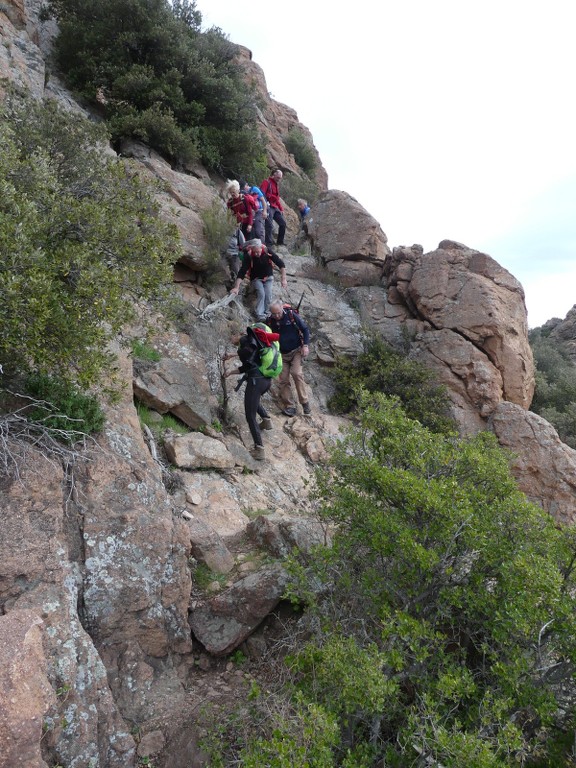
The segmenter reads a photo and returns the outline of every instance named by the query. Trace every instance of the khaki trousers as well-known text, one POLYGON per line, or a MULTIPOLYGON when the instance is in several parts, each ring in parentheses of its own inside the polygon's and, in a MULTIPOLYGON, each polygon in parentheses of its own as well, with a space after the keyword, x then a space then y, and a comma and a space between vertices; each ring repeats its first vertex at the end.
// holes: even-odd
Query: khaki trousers
POLYGON ((303 375, 301 349, 299 348, 290 352, 282 354, 283 368, 278 380, 280 397, 282 408, 294 406, 290 378, 294 381, 300 404, 308 402, 308 394, 303 375))

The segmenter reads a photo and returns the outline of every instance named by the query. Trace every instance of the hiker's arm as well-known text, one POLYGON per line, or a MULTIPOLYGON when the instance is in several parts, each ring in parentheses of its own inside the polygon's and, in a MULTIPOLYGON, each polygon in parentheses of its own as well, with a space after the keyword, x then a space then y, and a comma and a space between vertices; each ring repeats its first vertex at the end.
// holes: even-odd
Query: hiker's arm
POLYGON ((243 278, 237 277, 236 281, 234 285, 230 290, 229 293, 231 294, 238 295, 239 289, 242 282, 243 278))
POLYGON ((286 267, 284 261, 272 251, 269 251, 269 253, 273 263, 278 267, 280 271, 281 283, 282 288, 287 288, 286 267))
POLYGON ((234 285, 229 292, 231 294, 238 295, 239 289, 246 274, 247 268, 245 264, 242 264, 239 271, 234 285))

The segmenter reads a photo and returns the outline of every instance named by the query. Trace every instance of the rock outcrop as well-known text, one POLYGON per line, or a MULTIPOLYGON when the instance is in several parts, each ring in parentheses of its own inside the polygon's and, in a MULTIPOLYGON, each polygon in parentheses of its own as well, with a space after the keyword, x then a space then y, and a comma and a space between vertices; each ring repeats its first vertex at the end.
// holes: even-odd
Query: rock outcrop
POLYGON ((512 455, 512 469, 520 487, 529 499, 546 509, 556 521, 573 525, 576 521, 576 451, 562 442, 553 426, 543 418, 512 403, 502 401, 490 416, 490 426, 496 435, 501 445, 509 450, 512 455))
POLYGON ((527 318, 522 287, 514 277, 488 256, 458 243, 446 240, 441 242, 437 250, 425 254, 419 246, 395 248, 385 267, 387 295, 378 297, 379 317, 374 319, 376 325, 391 343, 407 345, 411 355, 435 369, 451 395, 454 414, 464 434, 485 428, 487 419, 501 400, 513 402, 525 408, 529 408, 534 390, 534 363, 527 335, 527 318))
POLYGON ((313 206, 308 221, 308 231, 313 251, 330 272, 346 280, 347 285, 379 284, 382 278, 385 262, 390 253, 387 243, 387 237, 376 220, 352 197, 344 191, 330 190, 320 196, 313 206))

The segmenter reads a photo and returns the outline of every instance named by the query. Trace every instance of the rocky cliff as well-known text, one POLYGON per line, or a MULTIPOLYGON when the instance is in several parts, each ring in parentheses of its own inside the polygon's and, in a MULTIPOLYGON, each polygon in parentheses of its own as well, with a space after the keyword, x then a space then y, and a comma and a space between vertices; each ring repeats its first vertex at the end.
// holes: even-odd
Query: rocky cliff
MULTIPOLYGON (((490 428, 514 455, 513 466, 522 489, 558 519, 573 522, 576 505, 576 453, 561 443, 549 424, 529 411, 534 384, 523 291, 517 280, 487 255, 446 239, 430 254, 417 245, 390 248, 379 223, 347 193, 331 189, 320 162, 317 180, 323 192, 311 211, 308 252, 301 256, 284 249, 289 284, 285 299, 299 301, 313 332, 313 350, 305 370, 311 392, 312 416, 287 419, 270 397, 273 429, 266 433, 267 462, 253 461, 240 396, 224 389, 218 363, 231 332, 248 321, 251 297, 214 309, 225 288, 204 286, 205 245, 200 212, 219 197, 219 184, 201 169, 183 175, 145 146, 132 143, 122 151, 141 162, 142 172, 164 181, 163 214, 178 224, 184 253, 174 272, 175 283, 190 310, 179 326, 158 332, 153 342, 160 359, 153 363, 135 360, 117 347, 125 388, 123 399, 107 407, 107 429, 82 455, 60 462, 31 449, 18 475, 2 483, 0 527, 0 656, 3 681, 0 714, 0 765, 9 768, 63 765, 78 768, 130 768, 151 757, 157 767, 202 766, 195 725, 199 708, 207 702, 233 700, 250 681, 226 656, 237 647, 250 657, 262 657, 274 628, 274 612, 280 601, 286 577, 277 560, 295 546, 305 549, 327 533, 315 524, 308 484, 343 422, 326 408, 332 388, 329 372, 337 355, 357 352, 365 325, 435 369, 450 393, 453 412, 463 435, 490 428), (157 414, 173 414, 191 430, 165 436, 169 465, 161 458, 151 432, 140 426, 134 398, 157 414), (229 427, 219 430, 222 399, 229 402, 229 427), (212 580, 201 589, 200 574, 209 572, 212 580)), ((39 98, 47 93, 73 106, 73 100, 46 65, 53 27, 38 20, 40 0, 21 0, 0 6, 0 76, 27 85, 39 98)), ((299 171, 280 138, 294 125, 310 136, 292 109, 269 99, 264 75, 246 49, 238 48, 239 58, 263 95, 261 121, 270 141, 269 166, 299 171)), ((290 211, 288 246, 296 240, 297 216, 290 211)))

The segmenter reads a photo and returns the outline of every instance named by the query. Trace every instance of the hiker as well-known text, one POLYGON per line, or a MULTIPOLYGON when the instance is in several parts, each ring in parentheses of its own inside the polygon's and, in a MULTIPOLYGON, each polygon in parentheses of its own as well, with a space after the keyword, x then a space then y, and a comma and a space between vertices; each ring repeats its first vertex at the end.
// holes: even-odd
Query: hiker
POLYGON ((266 321, 271 330, 278 333, 283 365, 278 381, 279 385, 279 392, 282 414, 289 416, 293 416, 297 413, 293 398, 290 377, 294 381, 296 392, 304 414, 308 416, 311 412, 308 394, 303 375, 302 362, 308 356, 310 335, 309 328, 296 309, 279 300, 272 302, 270 308, 270 316, 266 321))
POLYGON ((252 232, 255 214, 258 209, 258 204, 255 198, 240 191, 240 183, 236 180, 228 180, 224 190, 224 194, 227 201, 227 206, 233 213, 246 239, 252 237, 252 232))
MULTIPOLYGON (((243 375, 238 384, 236 390, 246 381, 246 387, 244 397, 244 408, 246 420, 255 446, 249 451, 254 458, 260 461, 265 459, 265 452, 262 439, 261 430, 272 430, 272 422, 270 416, 261 403, 261 397, 269 391, 277 370, 281 367, 281 355, 278 342, 279 338, 278 334, 271 332, 270 328, 261 322, 248 327, 244 335, 233 336, 231 340, 237 347, 236 353, 241 360, 241 364, 238 369, 223 373, 226 378, 234 374, 243 375), (272 350, 271 357, 277 369, 267 375, 263 372, 260 351, 263 346, 272 350), (259 415, 262 421, 256 420, 259 415)), ((229 359, 234 355, 225 355, 223 360, 229 359)))
POLYGON ((273 252, 264 246, 259 239, 253 239, 246 244, 244 250, 244 257, 234 285, 228 293, 238 295, 240 286, 244 278, 248 277, 257 294, 257 302, 255 312, 258 321, 265 321, 272 298, 273 280, 273 265, 277 266, 280 270, 282 289, 287 287, 285 262, 273 252))
POLYGON ((230 274, 230 278, 233 285, 236 279, 240 268, 243 251, 246 241, 241 229, 237 227, 234 233, 230 238, 224 255, 228 265, 230 274))
POLYGON ((305 199, 301 198, 297 200, 297 208, 299 213, 300 221, 300 227, 307 235, 307 225, 305 220, 307 216, 310 211, 310 207, 305 199))
POLYGON ((268 214, 268 207, 265 195, 259 187, 250 184, 244 180, 240 180, 239 185, 242 193, 251 195, 257 202, 259 206, 254 215, 254 220, 252 228, 252 233, 254 237, 264 241, 265 237, 265 227, 264 223, 268 214))
POLYGON ((276 244, 283 247, 286 228, 286 221, 283 215, 283 207, 280 199, 279 184, 283 176, 282 170, 276 169, 271 176, 266 179, 261 183, 260 187, 266 198, 268 205, 268 214, 265 223, 265 245, 269 247, 273 245, 273 226, 274 220, 278 225, 278 234, 276 244))

